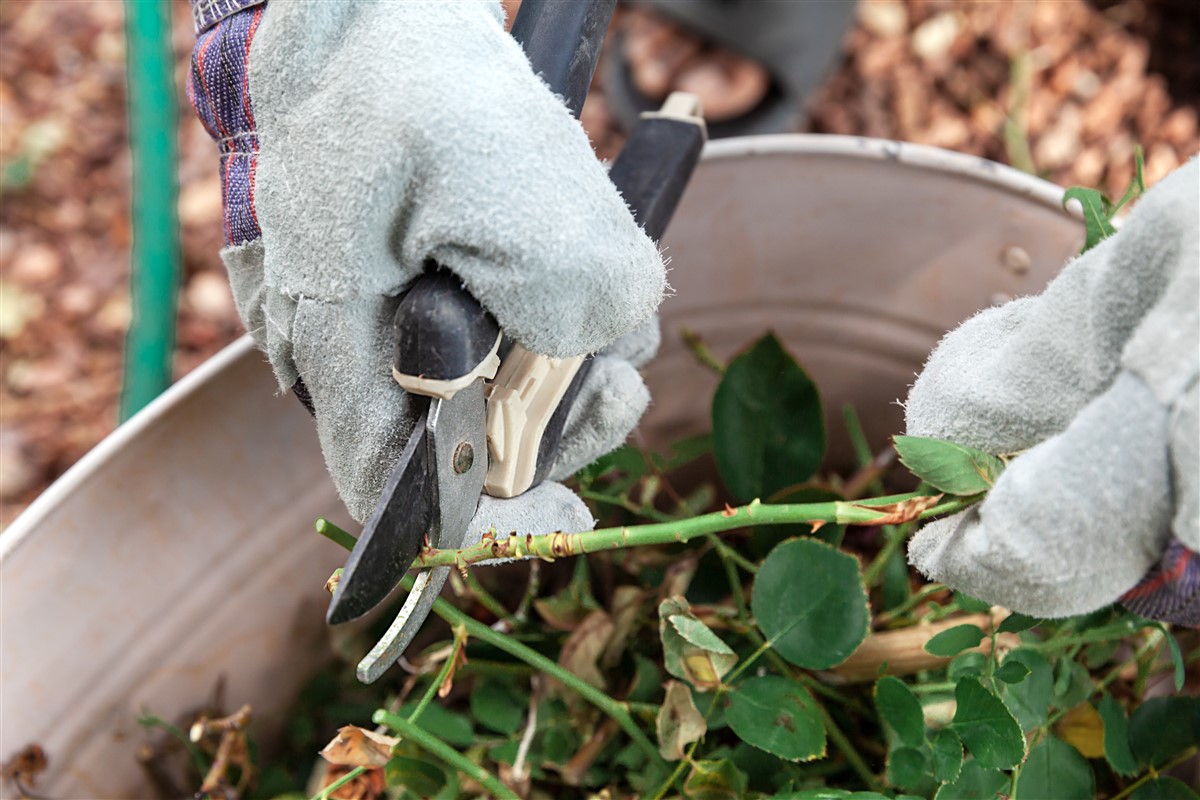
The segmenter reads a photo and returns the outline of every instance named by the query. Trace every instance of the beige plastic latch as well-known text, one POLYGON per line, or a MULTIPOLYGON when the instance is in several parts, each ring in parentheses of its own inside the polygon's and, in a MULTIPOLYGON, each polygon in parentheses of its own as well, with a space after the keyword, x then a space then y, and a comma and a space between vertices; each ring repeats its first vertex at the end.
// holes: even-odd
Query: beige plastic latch
POLYGON ((640 119, 669 119, 696 124, 707 130, 703 117, 702 103, 699 96, 691 93, 675 91, 670 94, 659 109, 655 110, 642 112, 639 116, 640 119))
POLYGON ((535 476, 539 446, 548 422, 565 394, 582 362, 582 357, 555 359, 529 352, 516 343, 505 358, 489 390, 487 405, 487 432, 490 461, 484 488, 488 495, 503 498, 515 497, 531 487, 535 476))
POLYGON ((400 373, 393 365, 392 373, 395 380, 405 391, 424 396, 447 400, 451 399, 459 391, 470 385, 478 378, 489 380, 495 376, 500 366, 498 351, 504 334, 500 333, 489 353, 472 371, 460 377, 446 380, 429 379, 400 373))

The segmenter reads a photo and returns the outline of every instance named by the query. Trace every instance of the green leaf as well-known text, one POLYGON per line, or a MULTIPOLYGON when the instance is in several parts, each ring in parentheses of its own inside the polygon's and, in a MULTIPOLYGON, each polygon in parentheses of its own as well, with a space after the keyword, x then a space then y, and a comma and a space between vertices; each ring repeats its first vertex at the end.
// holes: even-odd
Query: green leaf
POLYGON ((1066 659, 1061 659, 1058 665, 1059 674, 1055 682, 1055 693, 1052 703, 1057 709, 1071 709, 1083 702, 1091 695, 1094 685, 1089 672, 1083 664, 1077 661, 1066 659))
POLYGON ((865 639, 869 628, 867 597, 857 559, 810 538, 782 542, 764 560, 754 581, 751 604, 756 622, 776 651, 789 662, 806 669, 828 669, 846 660, 865 639))
POLYGON ((983 687, 979 681, 973 678, 963 678, 956 686, 955 696, 957 705, 952 726, 980 765, 986 768, 1008 769, 1020 762, 1024 755, 1024 739, 1020 726, 1000 699, 983 687))
POLYGON ((1003 772, 984 768, 976 760, 969 760, 964 763, 957 779, 942 786, 935 795, 935 800, 994 800, 1000 792, 1009 786, 1009 778, 1003 772))
POLYGON ((915 791, 918 787, 927 777, 929 770, 928 760, 920 750, 908 747, 894 749, 889 755, 886 768, 888 781, 894 786, 903 789, 915 791))
POLYGON ((1200 745, 1200 698, 1181 696, 1169 696, 1148 699, 1132 711, 1129 722, 1129 738, 1132 751, 1141 763, 1157 767, 1194 745, 1200 745))
POLYGON ((1024 664, 1018 661, 1008 661, 996 671, 995 676, 999 680, 1009 684, 1021 683, 1030 673, 1030 669, 1024 664))
POLYGON ((991 608, 991 604, 957 591, 954 594, 955 600, 961 610, 967 613, 981 613, 988 612, 991 608))
MULTIPOLYGON (((450 744, 460 747, 467 747, 475 744, 476 738, 474 728, 470 720, 462 714, 453 712, 435 703, 425 707, 419 720, 419 726, 450 744)), ((417 702, 409 702, 400 707, 396 715, 407 719, 416 708, 417 702)))
POLYGON ((634 665, 633 684, 629 691, 628 700, 632 702, 652 702, 658 695, 661 689, 662 679, 662 674, 657 662, 635 652, 634 657, 634 665))
POLYGON ((1177 641, 1166 626, 1160 622, 1152 625, 1163 633, 1171 656, 1174 668, 1174 685, 1177 692, 1182 689, 1185 678, 1185 664, 1181 650, 1177 641))
POLYGON ((1110 221, 1120 209, 1130 201, 1146 191, 1144 176, 1144 157, 1142 147, 1138 144, 1135 148, 1135 174, 1119 200, 1114 204, 1108 212, 1110 221))
POLYGON ((1159 777, 1142 785, 1130 796, 1130 800, 1197 800, 1200 796, 1180 780, 1169 777, 1159 777))
POLYGON ((656 731, 660 753, 666 761, 675 761, 683 758, 685 746, 700 739, 706 733, 706 725, 704 717, 697 709, 692 697, 691 690, 686 684, 675 681, 668 681, 666 689, 666 696, 656 718, 656 731))
POLYGON ((509 682, 504 680, 477 680, 469 696, 469 705, 473 718, 483 726, 502 734, 512 734, 521 729, 529 699, 519 694, 509 682))
POLYGON ((951 682, 957 682, 960 678, 970 676, 981 677, 989 657, 977 651, 963 653, 951 660, 947 667, 947 679, 951 682))
POLYGON ((696 691, 693 696, 698 708, 705 709, 707 726, 709 731, 723 729, 728 727, 725 712, 725 704, 719 701, 713 706, 714 692, 704 692, 696 691))
MULTIPOLYGON (((891 555, 885 565, 882 576, 881 591, 882 610, 889 611, 901 605, 911 597, 909 568, 905 554, 901 547, 891 555)), ((838 542, 830 542, 836 546, 840 546, 840 537, 838 542)), ((818 533, 822 533, 827 526, 822 526, 818 533)))
POLYGON ((984 631, 976 625, 962 624, 948 629, 934 636, 924 644, 923 649, 929 654, 941 657, 952 657, 962 652, 979 646, 985 635, 984 631))
POLYGON ((576 477, 582 485, 586 486, 603 477, 620 477, 612 486, 605 486, 605 493, 616 495, 631 488, 649 469, 645 456, 638 448, 630 445, 623 445, 611 452, 601 456, 594 462, 582 468, 576 473, 576 477))
POLYGON ((932 750, 934 766, 934 776, 940 782, 956 781, 960 774, 963 762, 963 746, 960 737, 950 728, 945 728, 937 732, 932 740, 932 750))
POLYGON ((687 603, 682 597, 672 597, 662 601, 659 606, 659 626, 664 654, 664 665, 670 674, 688 681, 701 690, 713 688, 719 685, 721 677, 737 663, 737 655, 709 628, 693 616, 687 603))
POLYGON ((876 707, 881 719, 894 730, 902 742, 909 747, 918 748, 923 745, 925 738, 925 726, 922 708, 918 699, 902 681, 894 677, 886 676, 879 679, 874 690, 876 707))
POLYGON ((1123 708, 1117 700, 1106 692, 1102 696, 1098 709, 1103 723, 1104 754, 1108 762, 1117 773, 1127 777, 1137 774, 1139 765, 1130 748, 1127 717, 1123 708))
POLYGON ((683 795, 694 800, 738 800, 746 795, 747 779, 728 758, 717 761, 706 760, 694 762, 692 770, 684 784, 683 795))
POLYGON ((741 501, 767 497, 784 488, 807 480, 819 467, 825 453, 826 435, 820 396, 814 383, 773 334, 768 334, 732 361, 723 375, 712 401, 712 423, 714 455, 720 475, 730 492, 741 501))
POLYGON ((1105 199, 1102 193, 1096 190, 1072 185, 1063 195, 1062 203, 1065 208, 1069 200, 1076 199, 1081 203, 1086 231, 1085 244, 1081 252, 1086 252, 1107 237, 1116 232, 1109 219, 1105 205, 1105 199))
POLYGON ((1018 797, 1039 798, 1053 798, 1057 800, 1091 800, 1095 795, 1095 779, 1091 766, 1074 747, 1054 737, 1047 737, 1031 750, 1020 773, 1014 794, 1018 797))
POLYGON ((443 790, 448 780, 445 771, 430 761, 403 756, 394 756, 385 766, 385 775, 388 787, 404 788, 420 797, 433 797, 443 790))
MULTIPOLYGON (((797 791, 787 791, 773 796, 770 800, 890 800, 887 796, 876 792, 866 791, 853 792, 848 790, 822 787, 797 791)), ((894 800, 920 800, 909 795, 897 795, 894 800)))
POLYGON ((792 680, 778 676, 768 675, 749 679, 730 692, 727 701, 726 718, 732 731, 745 742, 784 759, 796 761, 805 761, 825 756, 825 736, 824 725, 815 700, 804 687, 792 680))
POLYGON ((997 457, 976 449, 945 440, 903 435, 896 435, 893 439, 900 461, 917 477, 941 491, 951 495, 968 496, 988 491, 1004 469, 1004 463, 997 457))
POLYGON ((1046 721, 1053 692, 1053 670, 1048 660, 1038 652, 1030 650, 1018 649, 1009 653, 1005 658, 1003 664, 1014 662, 1022 664, 1031 672, 1026 679, 1016 684, 1004 684, 1000 687, 1003 700, 1025 731, 1029 731, 1046 721))
POLYGON ((1111 662, 1122 642, 1117 640, 1106 642, 1099 642, 1086 646, 1083 651, 1083 660, 1090 670, 1096 670, 1111 662))
POLYGON ((1040 619, 1017 613, 1012 613, 1000 623, 997 629, 998 632, 1003 633, 1007 632, 1016 633, 1036 627, 1040 623, 1040 619))
POLYGON ((729 756, 737 768, 749 777, 749 791, 773 793, 789 787, 796 774, 796 769, 793 763, 779 758, 745 742, 738 742, 729 756))

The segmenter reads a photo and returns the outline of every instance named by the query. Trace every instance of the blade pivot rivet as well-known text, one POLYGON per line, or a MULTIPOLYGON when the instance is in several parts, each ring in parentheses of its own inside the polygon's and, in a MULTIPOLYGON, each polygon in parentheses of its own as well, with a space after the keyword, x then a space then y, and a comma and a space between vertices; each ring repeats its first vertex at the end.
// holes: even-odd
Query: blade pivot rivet
POLYGON ((473 464, 474 454, 471 444, 467 442, 463 442, 458 445, 453 456, 453 468, 456 474, 463 474, 470 470, 473 464))

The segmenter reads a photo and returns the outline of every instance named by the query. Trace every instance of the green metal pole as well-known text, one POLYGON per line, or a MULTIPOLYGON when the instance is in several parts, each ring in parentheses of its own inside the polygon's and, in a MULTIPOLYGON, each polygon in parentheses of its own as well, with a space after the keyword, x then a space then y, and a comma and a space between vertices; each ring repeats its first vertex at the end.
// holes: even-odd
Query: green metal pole
POLYGON ((180 252, 176 205, 177 187, 176 99, 170 33, 170 0, 126 0, 126 53, 130 135, 132 156, 132 244, 131 267, 132 315, 126 341, 120 415, 123 422, 170 386, 180 265, 180 252))

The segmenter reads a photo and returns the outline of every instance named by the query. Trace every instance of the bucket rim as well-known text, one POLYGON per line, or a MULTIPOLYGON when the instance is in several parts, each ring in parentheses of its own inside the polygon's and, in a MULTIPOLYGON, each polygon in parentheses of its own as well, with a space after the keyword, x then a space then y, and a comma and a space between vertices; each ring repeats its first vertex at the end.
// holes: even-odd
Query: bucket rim
POLYGON ((256 349, 250 334, 243 334, 176 382, 142 409, 107 435, 31 502, 0 534, 0 563, 13 554, 50 513, 127 445, 189 398, 211 378, 256 349))
POLYGON ((1070 216, 1082 219, 1082 215, 1062 204, 1064 188, 1054 183, 984 157, 961 153, 933 146, 887 139, 850 135, 815 133, 784 133, 711 140, 705 144, 702 160, 707 161, 786 154, 791 155, 826 156, 872 161, 888 161, 935 172, 957 176, 982 183, 1026 198, 1070 216))

